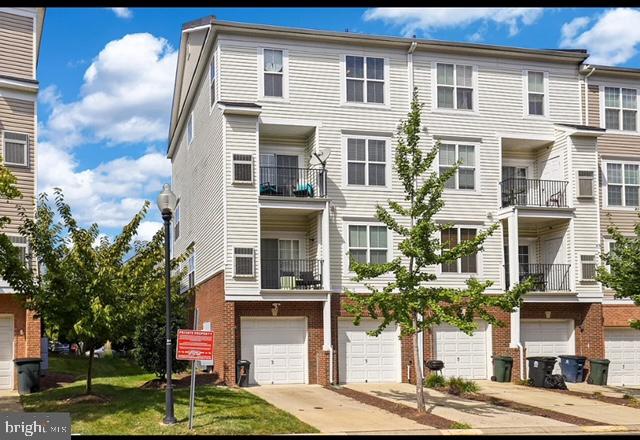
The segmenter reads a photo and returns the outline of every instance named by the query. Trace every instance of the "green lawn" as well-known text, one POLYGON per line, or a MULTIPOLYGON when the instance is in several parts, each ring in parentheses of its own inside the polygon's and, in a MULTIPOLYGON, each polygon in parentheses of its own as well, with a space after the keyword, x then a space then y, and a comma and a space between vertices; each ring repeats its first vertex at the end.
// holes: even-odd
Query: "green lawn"
MULTIPOLYGON (((109 400, 105 403, 69 402, 64 400, 83 394, 85 385, 84 379, 65 386, 21 397, 25 410, 33 412, 71 412, 72 432, 86 434, 188 434, 188 416, 189 388, 174 389, 176 425, 166 427, 161 423, 165 410, 165 392, 160 390, 143 390, 138 387, 155 376, 141 371, 133 364, 123 359, 97 359, 94 364, 95 377, 93 381, 94 393, 109 400)), ((265 434, 318 432, 315 428, 305 424, 291 415, 274 407, 263 400, 241 389, 200 385, 196 390, 196 413, 193 434, 265 434)), ((85 376, 86 358, 55 358, 51 357, 49 365, 50 371, 85 376)))

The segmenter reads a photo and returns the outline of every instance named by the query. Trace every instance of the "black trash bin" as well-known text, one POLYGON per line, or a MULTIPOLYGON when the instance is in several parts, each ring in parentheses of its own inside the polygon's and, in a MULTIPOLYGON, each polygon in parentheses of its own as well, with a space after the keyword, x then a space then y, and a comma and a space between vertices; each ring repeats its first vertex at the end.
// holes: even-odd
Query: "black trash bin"
POLYGON ((40 364, 42 360, 41 358, 21 358, 13 360, 17 368, 18 376, 18 388, 19 394, 28 394, 40 391, 40 364))
POLYGON ((495 377, 495 381, 500 382, 510 382, 512 374, 513 358, 509 356, 492 356, 493 360, 493 374, 492 381, 495 377))
POLYGON ((544 383, 545 377, 552 375, 556 360, 556 357, 549 357, 537 356, 535 357, 527 357, 528 363, 528 377, 532 380, 535 387, 544 387, 544 383))
POLYGON ((587 358, 583 356, 567 355, 559 355, 560 361, 561 372, 563 377, 565 381, 574 383, 583 382, 584 380, 584 369, 585 363, 587 358))
POLYGON ((248 386, 250 366, 251 366, 251 362, 247 360, 238 360, 236 367, 236 380, 237 384, 241 387, 246 387, 248 386))

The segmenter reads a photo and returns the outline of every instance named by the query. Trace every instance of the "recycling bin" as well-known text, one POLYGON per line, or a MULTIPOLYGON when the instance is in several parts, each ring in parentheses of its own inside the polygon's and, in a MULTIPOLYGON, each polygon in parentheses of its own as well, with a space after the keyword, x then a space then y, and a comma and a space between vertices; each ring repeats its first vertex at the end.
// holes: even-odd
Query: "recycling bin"
POLYGON ((42 359, 40 358, 21 358, 13 360, 17 368, 18 376, 18 388, 19 394, 28 394, 40 391, 40 367, 42 359))
POLYGON ((513 362, 513 358, 509 356, 492 356, 493 362, 493 376, 495 377, 495 381, 500 382, 510 382, 511 380, 513 362))
POLYGON ((610 360, 606 359, 589 359, 590 363, 590 374, 586 381, 590 384, 599 385, 606 385, 608 377, 608 371, 610 360))
POLYGON ((552 375, 556 360, 556 357, 534 356, 536 357, 527 357, 528 363, 528 378, 532 380, 535 387, 544 387, 544 383, 545 377, 552 375))
POLYGON ((574 383, 583 382, 584 380, 584 367, 587 359, 585 356, 565 355, 560 355, 560 366, 562 375, 565 381, 574 383))
POLYGON ((243 387, 247 387, 249 382, 249 374, 251 362, 247 360, 239 360, 236 365, 236 382, 238 386, 243 387))

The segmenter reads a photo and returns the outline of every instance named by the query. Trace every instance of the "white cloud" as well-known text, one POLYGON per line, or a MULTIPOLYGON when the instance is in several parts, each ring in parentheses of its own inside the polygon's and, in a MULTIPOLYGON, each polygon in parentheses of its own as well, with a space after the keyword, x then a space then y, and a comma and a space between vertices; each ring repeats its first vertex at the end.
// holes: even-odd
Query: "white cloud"
POLYGON ((144 221, 140 223, 138 230, 138 234, 136 236, 135 240, 150 241, 157 232, 161 229, 163 225, 161 222, 148 221, 144 221))
POLYGON ((510 36, 516 35, 519 31, 519 27, 533 24, 543 15, 543 8, 374 8, 366 11, 363 17, 366 20, 381 20, 391 25, 402 26, 402 33, 406 36, 410 36, 420 30, 427 34, 438 29, 467 26, 476 22, 492 22, 496 24, 508 26, 510 36))
POLYGON ((166 40, 147 33, 125 35, 120 39, 109 42, 101 51, 85 72, 80 99, 69 103, 57 102, 42 134, 48 139, 56 138, 61 146, 68 148, 86 142, 129 143, 144 141, 166 140, 177 54, 166 40))
POLYGON ((118 7, 114 7, 112 8, 108 8, 110 9, 114 12, 117 17, 122 18, 128 19, 132 17, 133 16, 133 12, 128 8, 118 7))
POLYGON ((591 54, 588 61, 594 64, 618 65, 626 62, 637 54, 636 46, 640 43, 640 10, 628 8, 617 8, 608 10, 594 18, 578 17, 563 25, 561 47, 585 48, 591 54), (590 22, 592 27, 584 30, 590 22))

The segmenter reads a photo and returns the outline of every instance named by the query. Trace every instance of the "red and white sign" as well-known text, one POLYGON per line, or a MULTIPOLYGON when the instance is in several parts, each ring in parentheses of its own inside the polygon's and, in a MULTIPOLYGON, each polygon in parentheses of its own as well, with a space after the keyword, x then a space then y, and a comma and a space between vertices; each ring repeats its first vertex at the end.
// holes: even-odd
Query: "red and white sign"
POLYGON ((178 329, 177 340, 176 359, 179 360, 209 361, 213 359, 214 343, 214 333, 211 331, 188 330, 178 329))

